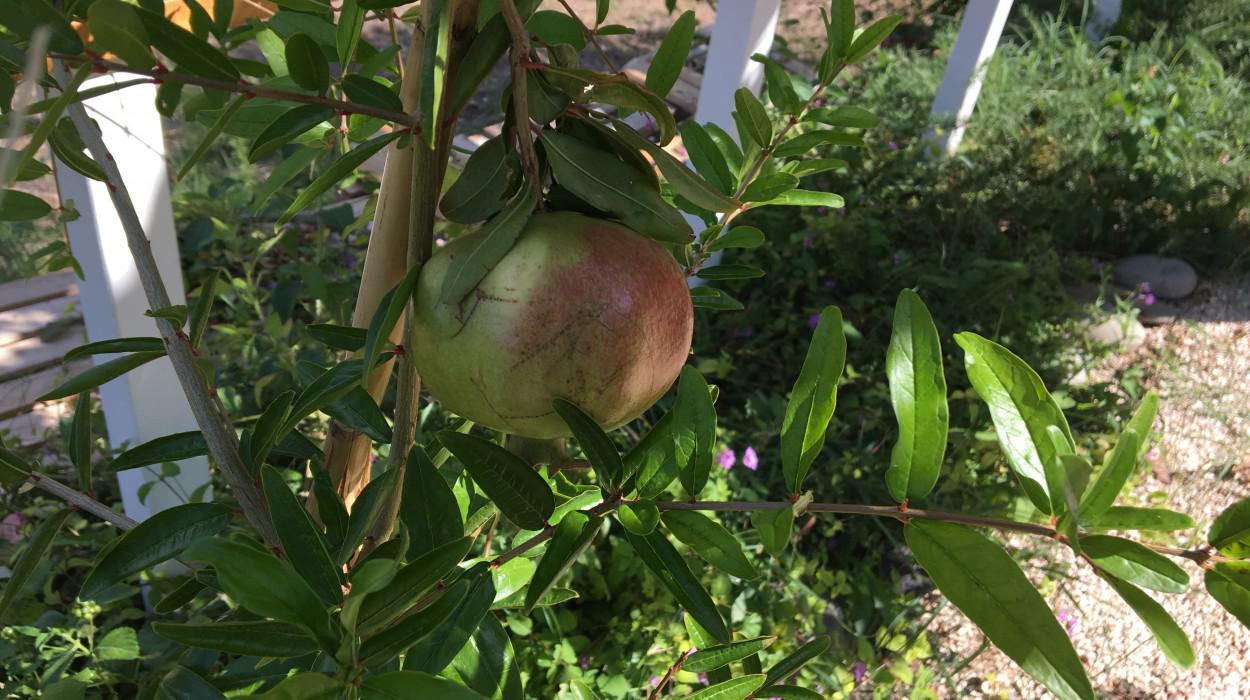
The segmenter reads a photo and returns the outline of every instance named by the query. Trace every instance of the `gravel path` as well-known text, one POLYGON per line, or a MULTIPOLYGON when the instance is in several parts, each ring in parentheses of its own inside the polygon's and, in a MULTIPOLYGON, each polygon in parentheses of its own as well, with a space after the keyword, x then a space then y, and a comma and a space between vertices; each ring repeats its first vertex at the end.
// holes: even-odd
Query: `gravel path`
MULTIPOLYGON (((1203 284, 1191 298, 1180 302, 1177 321, 1148 329, 1146 342, 1133 352, 1109 358, 1098 379, 1113 378, 1135 367, 1143 373, 1142 384, 1160 394, 1160 409, 1155 428, 1161 436, 1126 500, 1136 505, 1159 505, 1191 514, 1199 524, 1197 530, 1179 533, 1174 544, 1192 547, 1203 545, 1207 526, 1222 509, 1250 493, 1250 399, 1243 387, 1250 374, 1250 275, 1203 284)), ((1186 564, 1192 580, 1188 593, 1178 596, 1154 595, 1190 636, 1198 660, 1191 669, 1176 669, 1157 651, 1150 634, 1116 595, 1084 566, 1076 567, 1067 549, 1047 543, 1034 552, 1027 571, 1070 630, 1070 634, 1100 696, 1111 698, 1187 698, 1213 700, 1250 698, 1250 674, 1244 663, 1250 656, 1250 632, 1235 621, 1203 590, 1199 568, 1186 564)), ((1020 698, 1043 697, 1046 693, 1000 652, 989 647, 950 678, 949 696, 1020 698)), ((985 637, 951 606, 943 608, 931 629, 949 667, 980 649, 985 637)), ((1011 540, 1013 547, 1038 547, 1037 541, 1011 540)))

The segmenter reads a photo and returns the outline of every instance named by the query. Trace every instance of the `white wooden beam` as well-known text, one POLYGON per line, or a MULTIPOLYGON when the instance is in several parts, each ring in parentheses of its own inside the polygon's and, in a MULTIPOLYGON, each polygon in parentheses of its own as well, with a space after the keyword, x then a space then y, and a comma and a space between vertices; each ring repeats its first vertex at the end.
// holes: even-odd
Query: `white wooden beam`
MULTIPOLYGON (((89 340, 159 335, 154 320, 144 314, 148 308, 119 218, 104 183, 83 177, 58 161, 56 171, 62 202, 72 201, 81 218, 67 224, 70 248, 83 270, 85 278, 79 285, 82 310, 89 340)), ((143 224, 173 304, 186 302, 172 212, 161 115, 155 109, 155 85, 141 84, 90 99, 84 104, 116 160, 143 224)), ((111 444, 115 447, 127 442, 132 446, 168 434, 196 429, 197 425, 168 358, 160 358, 100 387, 100 397, 111 444)), ((139 521, 158 511, 184 502, 191 493, 209 480, 207 459, 199 458, 179 462, 180 474, 152 487, 141 504, 138 493, 144 483, 158 479, 159 467, 130 470, 117 474, 126 514, 139 521)), ((107 75, 88 80, 83 89, 115 82, 115 76, 107 75)), ((95 356, 97 364, 115 356, 95 356)))
POLYGON ((734 110, 734 92, 745 86, 758 93, 763 85, 763 66, 750 58, 757 53, 767 55, 772 45, 779 14, 780 0, 722 0, 718 4, 703 75, 695 118, 700 123, 714 123, 734 135, 736 131, 731 115, 734 110))
POLYGON ((1122 9, 1122 0, 1094 0, 1092 8, 1084 28, 1086 36, 1091 42, 1100 42, 1119 20, 1122 9))
POLYGON ((944 75, 931 109, 932 118, 948 120, 953 114, 955 125, 943 133, 935 133, 930 136, 943 154, 950 156, 956 152, 975 107, 982 85, 982 67, 992 56, 997 46, 1012 5, 1012 0, 970 0, 964 12, 956 43, 951 52, 944 75))

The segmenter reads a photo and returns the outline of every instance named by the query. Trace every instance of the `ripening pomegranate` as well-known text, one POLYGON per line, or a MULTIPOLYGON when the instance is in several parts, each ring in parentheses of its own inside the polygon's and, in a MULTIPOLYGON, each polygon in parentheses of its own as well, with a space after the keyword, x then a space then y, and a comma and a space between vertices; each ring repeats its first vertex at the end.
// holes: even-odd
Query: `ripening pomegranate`
POLYGON ((449 263, 478 232, 461 237, 436 252, 424 267, 419 280, 415 308, 412 356, 427 390, 447 408, 484 426, 533 439, 562 437, 571 434, 550 405, 555 397, 574 401, 608 430, 636 418, 670 388, 689 354, 694 315, 684 273, 662 245, 620 225, 569 212, 534 214, 510 252, 456 308, 438 302, 449 263))

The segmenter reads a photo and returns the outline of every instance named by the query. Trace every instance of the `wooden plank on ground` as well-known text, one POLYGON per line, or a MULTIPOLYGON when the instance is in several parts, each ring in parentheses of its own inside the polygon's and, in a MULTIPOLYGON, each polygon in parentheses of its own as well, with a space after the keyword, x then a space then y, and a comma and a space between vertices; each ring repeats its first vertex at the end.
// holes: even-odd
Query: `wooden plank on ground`
POLYGON ((33 411, 10 418, 0 420, 0 435, 4 436, 6 444, 27 447, 44 443, 49 433, 55 431, 61 419, 69 416, 73 405, 73 401, 62 401, 38 405, 33 411))
POLYGON ((13 308, 0 313, 0 346, 4 346, 35 335, 50 323, 67 317, 81 319, 81 313, 77 310, 78 295, 64 296, 13 308))
POLYGON ((0 312, 49 299, 78 293, 77 279, 71 270, 64 270, 29 279, 0 284, 0 312))
POLYGON ((8 418, 28 410, 36 403, 36 399, 59 385, 66 379, 89 368, 92 364, 91 360, 86 358, 66 365, 58 365, 30 374, 0 384, 0 419, 8 418))
POLYGON ((13 378, 32 373, 61 363, 63 356, 70 350, 84 343, 82 326, 75 325, 55 339, 47 342, 38 337, 27 338, 0 348, 0 382, 5 382, 13 378))

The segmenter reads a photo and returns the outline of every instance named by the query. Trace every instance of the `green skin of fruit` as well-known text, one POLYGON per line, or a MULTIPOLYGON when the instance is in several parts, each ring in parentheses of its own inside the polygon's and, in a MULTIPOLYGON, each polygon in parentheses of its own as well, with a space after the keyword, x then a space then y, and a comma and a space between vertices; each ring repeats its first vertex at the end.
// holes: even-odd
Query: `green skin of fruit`
POLYGON ((635 419, 669 389, 689 355, 694 316, 685 275, 665 247, 620 225, 570 212, 535 213, 507 255, 457 307, 441 304, 438 300, 450 262, 475 233, 462 236, 437 251, 424 266, 417 286, 411 354, 425 388, 447 408, 481 425, 523 437, 546 439, 570 436, 568 428, 551 407, 556 397, 574 402, 608 430, 635 419))

